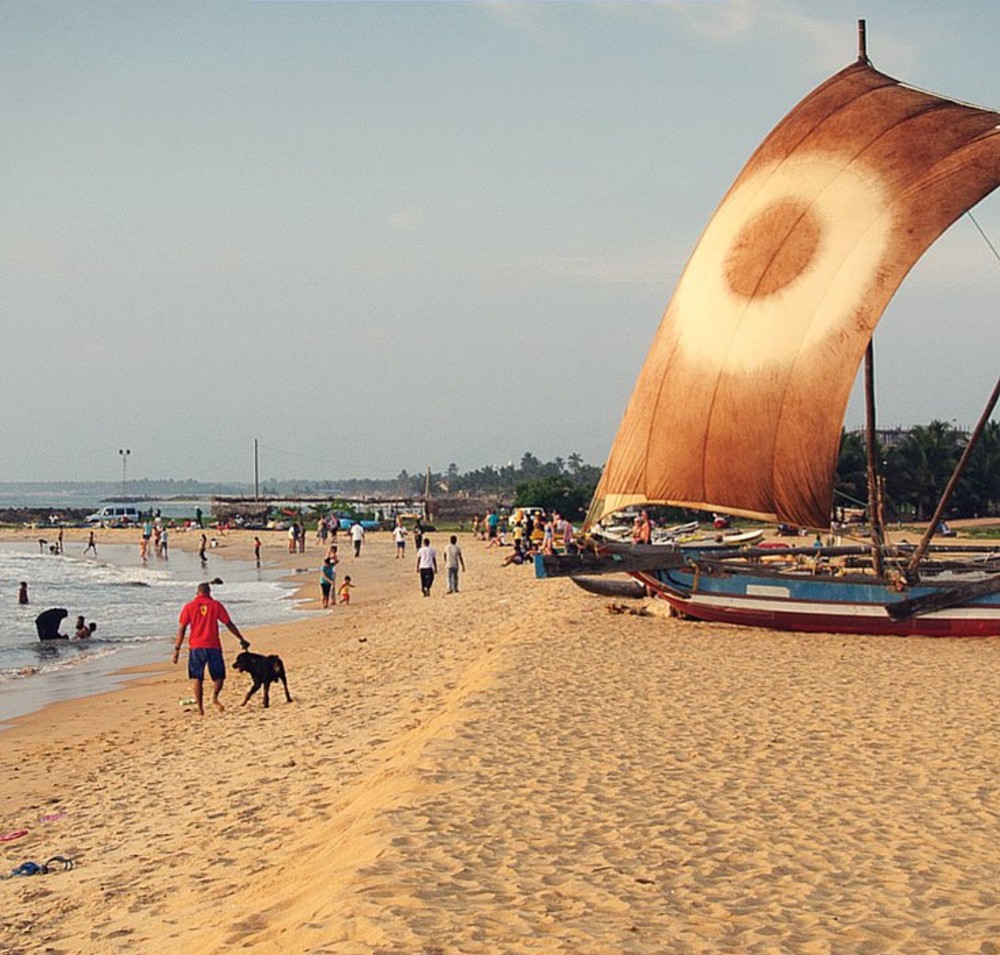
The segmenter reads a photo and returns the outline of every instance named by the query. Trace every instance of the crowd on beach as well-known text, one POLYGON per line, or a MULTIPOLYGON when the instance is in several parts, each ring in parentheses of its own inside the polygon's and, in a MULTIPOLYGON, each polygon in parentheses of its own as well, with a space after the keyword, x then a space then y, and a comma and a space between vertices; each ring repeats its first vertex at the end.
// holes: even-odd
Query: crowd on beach
MULTIPOLYGON (((509 512, 493 507, 485 515, 474 514, 471 524, 472 540, 484 543, 487 549, 509 549, 501 561, 503 566, 530 564, 536 554, 550 554, 560 551, 572 553, 576 548, 576 529, 571 521, 557 511, 547 513, 539 508, 518 507, 509 512)), ((440 552, 431 542, 426 525, 420 517, 408 521, 397 515, 391 531, 395 559, 404 561, 411 536, 416 550, 416 569, 424 596, 430 596, 438 573, 443 569, 447 584, 446 594, 459 593, 460 575, 466 571, 465 557, 456 535, 450 535, 440 552)), ((349 605, 354 584, 350 576, 345 576, 338 587, 338 567, 341 562, 338 540, 339 522, 335 517, 321 517, 317 522, 316 543, 326 550, 319 576, 321 606, 326 609, 349 605)), ((302 523, 295 520, 288 529, 288 553, 305 553, 307 530, 302 523)), ((354 558, 361 556, 367 533, 362 523, 356 520, 346 529, 354 558)))
POLYGON ((472 521, 472 534, 475 539, 486 542, 487 548, 512 546, 513 551, 504 561, 504 565, 529 563, 536 554, 554 554, 558 549, 572 554, 576 548, 576 529, 568 519, 557 511, 547 513, 539 508, 516 507, 510 514, 492 508, 485 516, 475 515, 472 521))

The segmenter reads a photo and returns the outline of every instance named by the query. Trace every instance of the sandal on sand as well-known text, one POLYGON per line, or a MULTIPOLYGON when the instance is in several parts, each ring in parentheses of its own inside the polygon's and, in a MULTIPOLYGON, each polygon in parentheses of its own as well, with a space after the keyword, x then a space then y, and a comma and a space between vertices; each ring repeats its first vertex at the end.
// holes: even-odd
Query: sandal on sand
POLYGON ((7 879, 16 877, 48 874, 57 863, 66 872, 74 867, 74 860, 61 856, 51 857, 46 863, 40 865, 32 861, 26 861, 16 868, 8 875, 0 876, 0 878, 7 879))

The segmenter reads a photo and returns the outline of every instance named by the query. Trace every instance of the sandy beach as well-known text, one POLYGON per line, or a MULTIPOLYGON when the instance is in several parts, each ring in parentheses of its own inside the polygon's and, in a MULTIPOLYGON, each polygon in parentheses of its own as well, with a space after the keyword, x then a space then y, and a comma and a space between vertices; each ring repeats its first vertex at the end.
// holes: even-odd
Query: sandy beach
MULTIPOLYGON (((184 665, 151 667, 122 690, 46 708, 2 733, 0 836, 28 832, 0 844, 0 870, 58 855, 74 858, 75 869, 3 881, 0 951, 61 953, 209 953, 224 952, 450 955, 460 953, 1000 953, 1000 785, 1000 642, 780 634, 608 612, 608 600, 586 594, 567 580, 536 581, 528 567, 501 568, 499 553, 462 535, 468 569, 459 595, 421 596, 412 550, 398 562, 387 534, 373 534, 358 560, 346 555, 339 568, 357 584, 350 608, 249 634, 255 651, 281 653, 295 702, 238 706, 249 681, 230 671, 223 714, 194 715, 184 665)), ((316 590, 319 548, 288 556, 283 535, 271 534, 264 553, 316 590)), ((218 555, 248 557, 253 535, 238 533, 221 539, 218 555)), ((229 661, 237 641, 223 633, 229 661)), ((195 544, 177 533, 173 546, 195 544)))

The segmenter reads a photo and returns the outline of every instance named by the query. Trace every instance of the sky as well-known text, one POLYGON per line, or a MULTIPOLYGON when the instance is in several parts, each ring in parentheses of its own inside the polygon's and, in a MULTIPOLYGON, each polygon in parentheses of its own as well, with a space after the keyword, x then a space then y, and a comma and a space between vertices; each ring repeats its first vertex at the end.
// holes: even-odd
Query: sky
MULTIPOLYGON (((117 480, 126 448, 128 477, 253 481, 253 441, 259 441, 261 479, 378 477, 516 463, 527 450, 544 461, 575 454, 601 465, 673 287, 708 218, 754 148, 797 100, 857 56, 857 18, 868 18, 868 53, 875 67, 915 86, 979 105, 1000 108, 1000 3, 990 0, 945 4, 926 0, 707 0, 703 2, 328 2, 324 0, 4 0, 0 12, 0 311, 5 356, 0 377, 0 481, 117 480)), ((975 423, 998 374, 1000 262, 965 216, 919 262, 890 305, 875 335, 880 424, 975 423)), ((1000 248, 1000 197, 994 193, 973 210, 982 231, 1000 248)), ((861 425, 861 403, 854 397, 845 424, 861 425)))

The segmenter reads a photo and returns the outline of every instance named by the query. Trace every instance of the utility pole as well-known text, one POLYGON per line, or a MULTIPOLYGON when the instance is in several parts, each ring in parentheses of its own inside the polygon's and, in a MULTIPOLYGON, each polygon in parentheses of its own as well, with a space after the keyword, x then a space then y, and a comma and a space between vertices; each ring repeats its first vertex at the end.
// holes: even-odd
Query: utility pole
POLYGON ((126 485, 127 459, 131 452, 127 449, 119 449, 119 454, 121 458, 122 468, 122 498, 126 498, 126 485))
POLYGON ((259 502, 259 446, 258 439, 254 438, 254 501, 259 502))

